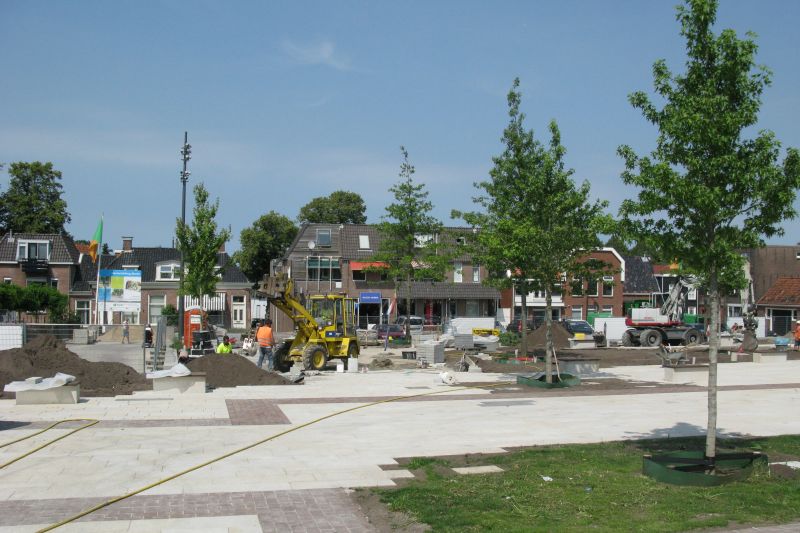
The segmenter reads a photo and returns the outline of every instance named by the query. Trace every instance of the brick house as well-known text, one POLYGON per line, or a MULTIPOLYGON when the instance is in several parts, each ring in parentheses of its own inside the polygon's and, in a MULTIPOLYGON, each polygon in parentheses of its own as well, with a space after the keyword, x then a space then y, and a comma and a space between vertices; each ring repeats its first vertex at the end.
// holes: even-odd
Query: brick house
MULTIPOLYGON (((368 269, 377 265, 371 261, 380 246, 380 235, 375 225, 303 224, 282 261, 285 269, 293 280, 298 295, 323 294, 327 292, 340 292, 358 300, 359 327, 377 323, 393 322, 398 315, 406 314, 405 303, 406 287, 398 287, 384 275, 368 269)), ((450 318, 465 316, 496 317, 500 292, 480 284, 487 274, 484 268, 472 264, 470 256, 462 255, 453 259, 453 266, 443 282, 412 282, 410 295, 412 300, 410 314, 422 316, 430 323, 446 322, 450 318)), ((273 307, 270 311, 278 331, 291 330, 291 321, 273 307)), ((472 230, 464 228, 447 228, 448 232, 457 233, 454 244, 463 243, 472 230)))
MULTIPOLYGON (((177 308, 180 266, 180 253, 176 248, 158 247, 133 247, 133 237, 123 237, 123 248, 112 254, 100 255, 101 269, 120 270, 141 270, 141 305, 139 313, 124 313, 105 310, 101 301, 100 307, 101 323, 118 324, 126 319, 132 324, 154 323, 161 316, 163 308, 168 304, 177 308)), ((230 257, 222 250, 218 255, 218 264, 221 276, 215 297, 205 297, 201 302, 185 296, 185 306, 200 305, 207 311, 211 322, 226 328, 243 329, 249 327, 251 318, 250 305, 252 283, 247 279, 238 267, 230 262, 230 257)), ((82 320, 86 317, 87 323, 94 322, 95 292, 97 269, 89 256, 82 256, 80 266, 80 271, 70 295, 82 320)))
POLYGON ((767 331, 773 331, 778 335, 783 335, 793 330, 793 326, 800 318, 800 277, 779 277, 757 301, 757 307, 764 318, 767 331))

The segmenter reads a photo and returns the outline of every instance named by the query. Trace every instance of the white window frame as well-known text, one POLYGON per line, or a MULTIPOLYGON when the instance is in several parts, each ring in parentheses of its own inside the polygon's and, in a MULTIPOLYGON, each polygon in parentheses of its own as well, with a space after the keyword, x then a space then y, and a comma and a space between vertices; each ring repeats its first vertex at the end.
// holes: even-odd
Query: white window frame
POLYGON ((50 240, 19 240, 17 248, 17 261, 28 260, 29 245, 34 244, 38 245, 42 244, 46 245, 46 258, 35 258, 38 259, 44 259, 49 261, 51 254, 52 250, 52 246, 50 240), (24 252, 22 251, 24 248, 24 252))
POLYGON ((434 242, 434 235, 428 234, 415 234, 414 239, 414 244, 415 248, 421 248, 425 246, 429 243, 434 242))
POLYGON ((457 260, 454 264, 454 269, 453 273, 454 279, 454 283, 463 283, 463 263, 457 260))
POLYGON ((477 264, 473 264, 472 269, 472 279, 473 283, 480 283, 481 281, 480 269, 480 265, 477 264))
POLYGON ((602 308, 602 312, 605 313, 611 313, 613 316, 613 305, 603 305, 602 308))
POLYGON ((738 304, 728 304, 727 307, 727 318, 742 318, 742 306, 738 304))
POLYGON ((369 235, 359 235, 359 249, 364 250, 369 250, 370 248, 370 244, 369 235))
POLYGON ((570 318, 576 320, 583 320, 583 306, 581 305, 572 305, 571 307, 570 318), (577 312, 577 317, 576 314, 576 310, 577 312))
POLYGON ((595 279, 596 280, 588 280, 586 288, 585 296, 594 297, 600 296, 599 295, 598 285, 603 282, 595 279), (593 292, 589 292, 593 284, 593 292))
POLYGON ((614 295, 614 288, 613 279, 612 277, 610 282, 605 279, 605 276, 604 279, 600 282, 602 285, 602 296, 605 297, 613 297, 614 295), (607 286, 610 290, 610 294, 606 294, 606 290, 607 286))
POLYGON ((180 263, 176 262, 169 262, 167 263, 161 263, 156 265, 156 281, 180 281, 180 263), (165 271, 161 269, 169 269, 169 277, 164 276, 165 271))
POLYGON ((4 277, 3 279, 3 283, 6 284, 12 284, 13 282, 12 278, 10 277, 4 277))

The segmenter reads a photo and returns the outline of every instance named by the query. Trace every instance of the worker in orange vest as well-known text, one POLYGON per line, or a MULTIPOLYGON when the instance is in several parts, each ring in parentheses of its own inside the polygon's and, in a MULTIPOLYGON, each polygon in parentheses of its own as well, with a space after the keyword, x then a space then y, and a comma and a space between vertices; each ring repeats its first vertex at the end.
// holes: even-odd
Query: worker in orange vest
POLYGON ((795 350, 800 350, 800 320, 796 321, 796 325, 794 333, 794 346, 795 350))
POLYGON ((265 358, 268 362, 268 370, 273 371, 274 369, 273 357, 274 339, 272 328, 272 323, 271 319, 267 318, 258 329, 256 333, 256 337, 259 344, 260 354, 257 365, 261 369, 265 358))

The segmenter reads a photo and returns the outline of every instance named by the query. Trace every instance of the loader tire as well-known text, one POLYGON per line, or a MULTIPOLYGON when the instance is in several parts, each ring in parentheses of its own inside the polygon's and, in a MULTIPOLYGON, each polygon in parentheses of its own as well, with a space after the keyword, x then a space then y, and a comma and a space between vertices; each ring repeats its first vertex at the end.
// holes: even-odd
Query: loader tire
POLYGON ((647 329, 641 333, 640 338, 640 342, 642 346, 655 347, 660 346, 663 341, 661 332, 657 330, 653 329, 647 329))
POLYGON ((289 350, 291 346, 291 341, 284 341, 273 353, 273 362, 275 370, 279 372, 288 372, 294 362, 288 357, 289 350))
POLYGON ((328 355, 325 348, 317 344, 310 344, 305 347, 303 354, 303 359, 304 369, 309 370, 317 370, 319 371, 324 370, 328 362, 328 355))
POLYGON ((632 333, 629 331, 625 331, 622 336, 621 343, 623 346, 627 347, 631 347, 635 345, 635 344, 632 333))
POLYGON ((693 329, 688 329, 684 334, 683 340, 683 344, 687 346, 696 344, 700 342, 701 335, 698 331, 693 329))

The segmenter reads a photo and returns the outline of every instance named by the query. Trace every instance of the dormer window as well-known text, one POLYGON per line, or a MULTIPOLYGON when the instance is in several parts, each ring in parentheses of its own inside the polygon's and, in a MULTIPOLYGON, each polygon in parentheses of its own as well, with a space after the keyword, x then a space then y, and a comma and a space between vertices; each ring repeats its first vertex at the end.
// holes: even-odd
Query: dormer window
POLYGON ((177 263, 171 263, 158 265, 157 270, 157 274, 156 279, 160 281, 165 281, 180 280, 180 264, 176 262, 177 263))
POLYGON ((50 241, 24 241, 20 240, 18 245, 17 261, 32 260, 49 260, 50 246, 50 241))
POLYGON ((369 250, 370 246, 369 235, 359 235, 359 249, 365 250, 369 250))
POLYGON ((332 243, 331 230, 329 229, 317 229, 317 245, 320 247, 331 247, 332 243))

